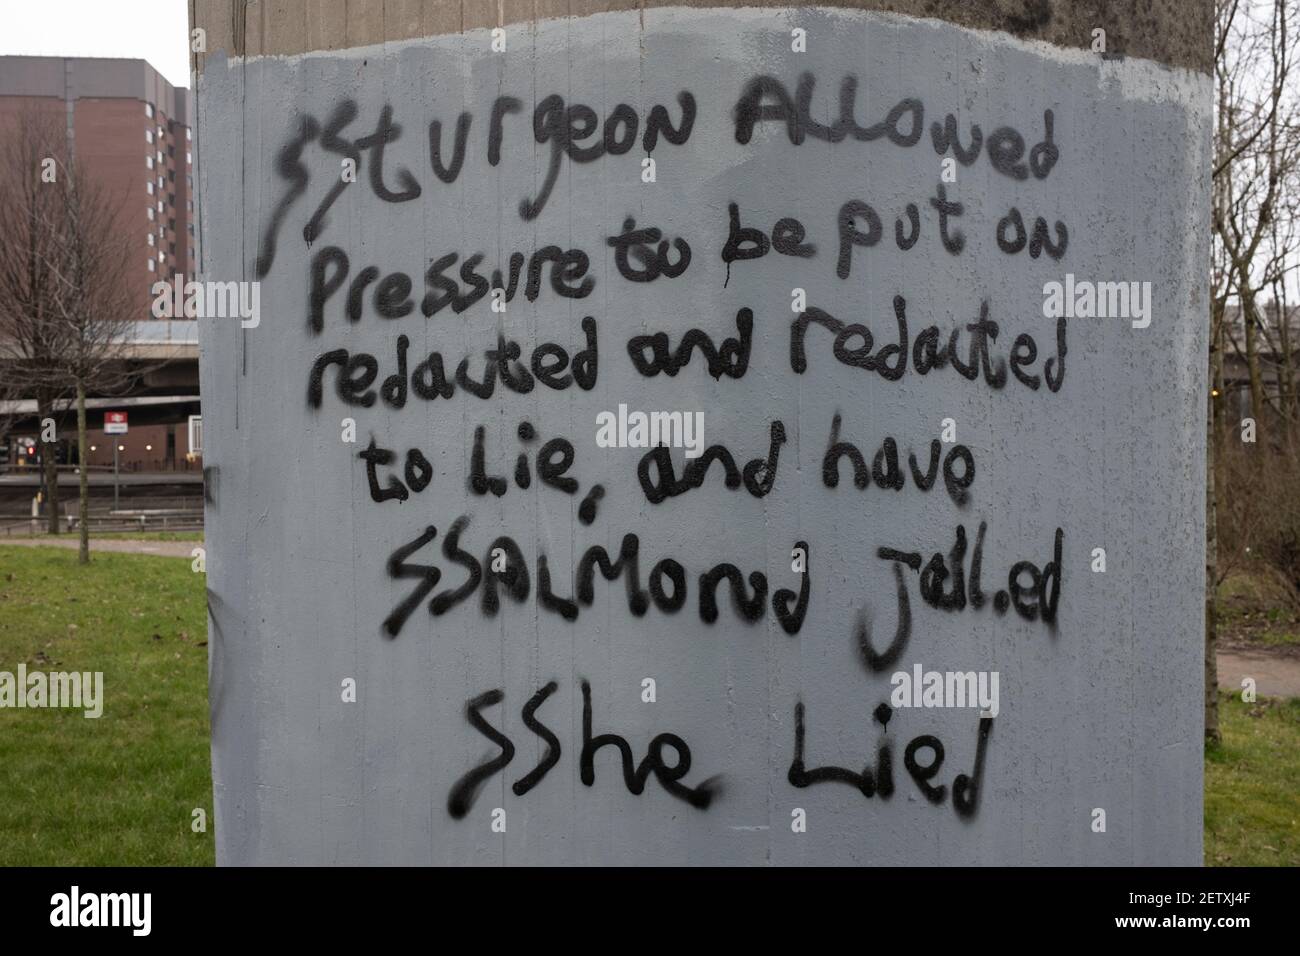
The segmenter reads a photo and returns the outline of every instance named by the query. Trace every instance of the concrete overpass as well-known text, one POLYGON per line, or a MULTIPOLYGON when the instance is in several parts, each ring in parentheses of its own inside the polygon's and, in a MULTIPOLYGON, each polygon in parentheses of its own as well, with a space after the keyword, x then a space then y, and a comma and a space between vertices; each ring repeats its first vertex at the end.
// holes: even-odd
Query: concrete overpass
MULTIPOLYGON (((131 425, 174 424, 187 421, 189 416, 199 414, 198 320, 147 320, 133 323, 121 352, 120 362, 130 374, 130 386, 126 391, 115 395, 91 394, 86 405, 91 410, 128 409, 131 425)), ((0 402, 0 420, 8 421, 10 430, 18 434, 39 430, 35 397, 27 396, 22 399, 0 402)), ((75 425, 75 408, 69 407, 55 417, 60 431, 75 425)), ((13 364, 0 356, 0 375, 9 375, 13 364)), ((90 415, 92 427, 97 424, 99 416, 90 415)))

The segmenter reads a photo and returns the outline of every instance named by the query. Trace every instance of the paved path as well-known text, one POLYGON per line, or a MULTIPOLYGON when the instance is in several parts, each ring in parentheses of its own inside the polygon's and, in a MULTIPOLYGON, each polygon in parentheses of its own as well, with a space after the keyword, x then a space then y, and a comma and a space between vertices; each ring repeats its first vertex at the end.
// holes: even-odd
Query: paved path
MULTIPOLYGON (((90 541, 90 547, 92 551, 146 554, 175 557, 191 558, 193 549, 202 545, 202 541, 169 541, 126 539, 99 539, 92 537, 90 541)), ((12 538, 0 537, 0 548, 7 545, 31 547, 56 547, 77 550, 80 544, 76 538, 12 538)))
POLYGON ((1300 697, 1300 658, 1260 652, 1238 648, 1231 651, 1219 651, 1217 659, 1219 684, 1221 688, 1238 692, 1242 690, 1242 679, 1249 676, 1256 681, 1256 693, 1262 696, 1300 697))

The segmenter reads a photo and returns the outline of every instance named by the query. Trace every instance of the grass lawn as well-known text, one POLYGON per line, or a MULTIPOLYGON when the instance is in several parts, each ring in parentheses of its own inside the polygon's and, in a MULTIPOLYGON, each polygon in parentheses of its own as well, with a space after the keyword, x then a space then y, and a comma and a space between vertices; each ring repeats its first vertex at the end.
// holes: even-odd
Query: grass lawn
POLYGON ((1241 702, 1239 694, 1220 694, 1220 720, 1223 744, 1208 751, 1205 768, 1205 861, 1207 865, 1300 865, 1300 699, 1262 699, 1253 705, 1241 702))
MULTIPOLYGON (((203 576, 191 572, 189 559, 96 552, 89 568, 78 567, 74 550, 4 546, 0 540, 0 670, 14 672, 21 661, 31 670, 103 671, 105 698, 103 717, 88 720, 73 710, 0 710, 0 865, 211 865, 213 857, 208 729, 206 621, 203 576), (191 832, 193 809, 205 809, 209 832, 191 832)), ((1300 865, 1300 699, 1243 704, 1235 694, 1221 696, 1222 745, 1206 755, 1205 862, 1209 865, 1300 865)))
POLYGON ((0 709, 0 865, 200 865, 214 862, 208 729, 206 615, 203 576, 192 572, 188 559, 96 552, 89 567, 78 567, 76 551, 50 548, 6 548, 0 542, 0 670, 15 672, 21 661, 31 670, 104 672, 103 716, 91 720, 74 709, 0 709), (204 808, 208 823, 206 833, 191 832, 193 809, 204 808))

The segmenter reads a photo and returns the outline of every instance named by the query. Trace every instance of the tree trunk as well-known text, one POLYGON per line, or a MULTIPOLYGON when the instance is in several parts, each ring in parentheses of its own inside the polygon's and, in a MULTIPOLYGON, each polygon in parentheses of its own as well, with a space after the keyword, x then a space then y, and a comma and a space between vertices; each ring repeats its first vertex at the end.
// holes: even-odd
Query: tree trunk
POLYGON ((40 424, 42 437, 41 444, 41 453, 46 491, 47 523, 48 534, 57 534, 59 530, 59 500, 57 459, 58 440, 49 443, 44 440, 45 428, 44 423, 46 419, 53 417, 53 402, 45 392, 38 392, 38 417, 40 424))
POLYGON ((1254 294, 1244 283, 1250 278, 1246 275, 1240 282, 1243 311, 1245 322, 1245 347, 1249 379, 1251 415, 1255 423, 1256 442, 1261 442, 1264 429, 1263 414, 1263 389, 1258 356, 1258 338, 1257 327, 1258 317, 1254 294))
POLYGON ((1226 499, 1228 489, 1225 474, 1225 457, 1228 445, 1229 425, 1226 409, 1227 400, 1224 361, 1226 342, 1222 304, 1216 306, 1216 314, 1212 320, 1211 363, 1211 380, 1213 385, 1210 410, 1209 431, 1210 446, 1207 452, 1210 456, 1215 476, 1214 493, 1216 525, 1220 501, 1226 499))
POLYGON ((57 442, 45 443, 42 452, 46 473, 47 499, 47 530, 49 534, 58 534, 60 530, 60 501, 58 483, 57 448, 57 442))
POLYGON ((1206 503, 1205 635, 1204 672, 1205 681, 1204 696, 1204 735, 1206 743, 1217 744, 1221 739, 1218 716, 1217 642, 1217 506, 1215 472, 1215 401, 1211 396, 1207 403, 1206 503))
POLYGON ((1278 374, 1280 385, 1279 405, 1282 411, 1283 426, 1286 431, 1285 439, 1288 450, 1294 455, 1297 450, 1297 443, 1300 439, 1300 418, 1296 417, 1300 406, 1297 402, 1294 368, 1293 362, 1294 358, 1289 326, 1290 312, 1287 307, 1285 294, 1280 283, 1275 287, 1275 300, 1279 305, 1278 311, 1280 316, 1279 329, 1280 367, 1278 374))
POLYGON ((88 474, 86 404, 86 393, 84 380, 78 378, 76 391, 77 403, 78 454, 79 462, 79 506, 78 511, 79 539, 79 563, 88 564, 90 560, 88 525, 88 474))

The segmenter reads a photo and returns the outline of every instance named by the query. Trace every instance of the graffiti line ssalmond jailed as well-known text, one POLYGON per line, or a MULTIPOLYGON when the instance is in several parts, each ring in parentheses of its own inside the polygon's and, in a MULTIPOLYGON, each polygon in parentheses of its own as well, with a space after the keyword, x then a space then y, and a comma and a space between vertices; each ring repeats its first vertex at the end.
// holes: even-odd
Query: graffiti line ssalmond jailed
POLYGON ((327 51, 211 51, 197 80, 206 278, 259 283, 260 323, 201 323, 216 828, 219 863, 548 864, 1192 864, 1201 855, 1204 387, 1209 76, 1137 56, 1110 58, 988 30, 870 11, 853 7, 660 7, 531 20, 327 51))

